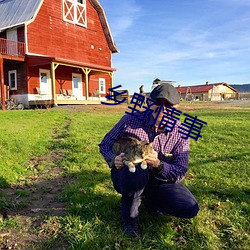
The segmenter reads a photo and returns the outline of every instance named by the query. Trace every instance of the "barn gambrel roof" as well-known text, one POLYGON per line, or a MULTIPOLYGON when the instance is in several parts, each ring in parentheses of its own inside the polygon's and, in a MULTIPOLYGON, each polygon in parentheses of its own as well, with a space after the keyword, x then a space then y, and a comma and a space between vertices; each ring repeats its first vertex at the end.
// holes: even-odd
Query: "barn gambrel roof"
POLYGON ((112 33, 111 33, 108 22, 106 16, 105 12, 98 0, 89 0, 90 2, 96 10, 98 14, 104 31, 107 41, 109 45, 110 50, 114 53, 119 52, 113 39, 112 33))
POLYGON ((42 2, 41 0, 0 0, 0 31, 6 29, 21 25, 31 20, 34 16, 38 10, 39 6, 42 2))
MULTIPOLYGON (((0 0, 0 32, 6 29, 22 25, 32 20, 38 12, 44 0, 0 0)), ((98 0, 89 0, 92 5, 96 10, 98 14, 105 34, 110 50, 114 53, 118 52, 118 50, 112 36, 107 20, 104 10, 100 4, 98 0)))

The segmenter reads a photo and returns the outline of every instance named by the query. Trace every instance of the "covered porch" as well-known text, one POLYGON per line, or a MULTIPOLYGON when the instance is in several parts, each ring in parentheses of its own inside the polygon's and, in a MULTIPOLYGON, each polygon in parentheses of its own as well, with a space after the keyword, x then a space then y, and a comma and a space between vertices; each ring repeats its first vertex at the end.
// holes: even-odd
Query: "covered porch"
POLYGON ((109 85, 111 88, 113 85, 113 72, 115 69, 108 67, 97 65, 90 64, 79 62, 69 61, 59 58, 44 58, 32 56, 29 56, 28 63, 29 67, 36 67, 43 68, 49 65, 50 69, 51 89, 51 96, 48 94, 40 93, 36 90, 34 94, 29 94, 29 106, 40 105, 47 105, 47 104, 55 106, 59 105, 90 104, 101 104, 102 100, 106 102, 106 95, 97 88, 94 92, 90 81, 90 77, 92 76, 98 77, 98 75, 106 75, 109 79, 110 84, 109 85), (65 69, 73 69, 76 75, 82 75, 80 84, 82 84, 81 90, 81 94, 77 95, 73 92, 74 82, 72 82, 72 86, 65 87, 63 78, 62 80, 60 74, 62 70, 62 66, 64 70, 65 69), (89 89, 92 87, 92 90, 89 89))

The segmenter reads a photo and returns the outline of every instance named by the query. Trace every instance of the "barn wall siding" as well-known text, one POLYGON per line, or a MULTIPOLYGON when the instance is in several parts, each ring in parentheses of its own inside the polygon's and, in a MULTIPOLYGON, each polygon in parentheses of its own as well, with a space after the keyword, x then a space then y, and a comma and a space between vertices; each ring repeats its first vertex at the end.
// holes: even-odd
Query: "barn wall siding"
POLYGON ((17 28, 17 33, 18 41, 21 42, 25 42, 24 27, 24 26, 17 28))
POLYGON ((41 54, 49 56, 62 58, 105 66, 111 67, 111 54, 102 27, 98 14, 92 5, 87 0, 87 28, 86 28, 63 21, 62 12, 62 1, 55 1, 45 0, 34 22, 28 25, 27 29, 28 45, 29 53, 41 54))
POLYGON ((9 85, 8 72, 8 71, 12 70, 16 70, 17 76, 17 90, 10 90, 9 93, 11 95, 15 95, 27 93, 27 86, 26 71, 26 67, 25 63, 19 63, 5 62, 4 65, 5 72, 4 76, 4 80, 7 86, 9 85))
POLYGON ((41 66, 43 67, 29 67, 27 68, 28 84, 28 93, 33 94, 37 94, 36 87, 39 87, 40 85, 39 72, 39 68, 45 69, 49 69, 48 65, 47 67, 45 66, 41 66))
MULTIPOLYGON (((99 78, 104 78, 106 83, 106 93, 108 92, 108 88, 111 88, 111 82, 110 77, 106 74, 100 74, 96 75, 91 75, 90 78, 89 92, 89 96, 94 96, 95 91, 99 89, 99 78)), ((102 97, 106 96, 106 94, 101 94, 102 97)))
POLYGON ((6 39, 7 35, 6 36, 6 31, 2 31, 4 32, 0 32, 0 38, 6 39))

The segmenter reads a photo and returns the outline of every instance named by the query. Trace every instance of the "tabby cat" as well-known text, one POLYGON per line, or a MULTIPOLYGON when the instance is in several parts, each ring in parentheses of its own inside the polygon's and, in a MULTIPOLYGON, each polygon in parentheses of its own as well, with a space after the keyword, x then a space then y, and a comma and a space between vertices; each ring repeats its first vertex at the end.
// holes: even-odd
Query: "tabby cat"
POLYGON ((113 145, 112 149, 115 154, 118 155, 122 153, 125 153, 123 160, 124 165, 128 166, 130 172, 134 172, 136 171, 135 164, 140 163, 141 163, 141 167, 142 169, 146 169, 147 168, 147 164, 145 160, 153 150, 153 142, 149 143, 144 141, 140 141, 134 138, 130 137, 123 137, 119 139, 118 139, 113 145))

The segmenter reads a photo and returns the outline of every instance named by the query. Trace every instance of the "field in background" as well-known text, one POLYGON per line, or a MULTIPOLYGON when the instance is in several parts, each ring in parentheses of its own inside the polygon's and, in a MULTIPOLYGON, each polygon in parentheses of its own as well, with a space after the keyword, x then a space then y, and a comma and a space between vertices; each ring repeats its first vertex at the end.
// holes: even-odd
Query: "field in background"
POLYGON ((191 138, 190 167, 184 183, 195 194, 200 206, 200 212, 196 218, 188 220, 167 216, 161 217, 148 215, 143 206, 140 207, 140 226, 143 236, 134 240, 123 235, 120 220, 120 195, 113 190, 108 167, 99 152, 98 144, 104 136, 128 109, 126 105, 112 106, 77 106, 59 107, 47 110, 32 110, 0 112, 0 206, 2 213, 0 224, 0 236, 1 248, 8 246, 18 249, 83 249, 224 249, 250 249, 249 221, 250 213, 250 191, 249 187, 250 165, 249 147, 250 107, 248 103, 202 103, 191 104, 183 102, 179 109, 208 123, 202 130, 202 137, 196 142, 191 138))

